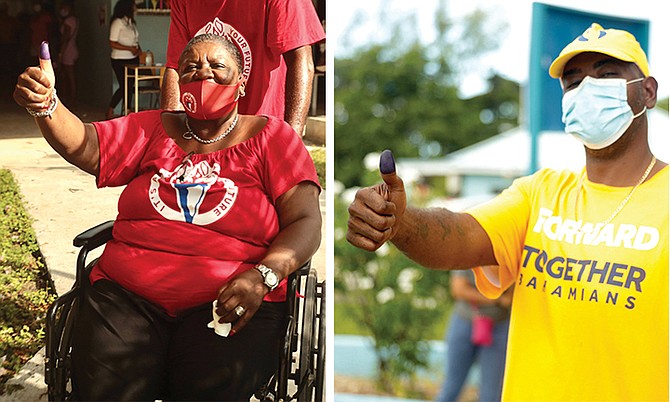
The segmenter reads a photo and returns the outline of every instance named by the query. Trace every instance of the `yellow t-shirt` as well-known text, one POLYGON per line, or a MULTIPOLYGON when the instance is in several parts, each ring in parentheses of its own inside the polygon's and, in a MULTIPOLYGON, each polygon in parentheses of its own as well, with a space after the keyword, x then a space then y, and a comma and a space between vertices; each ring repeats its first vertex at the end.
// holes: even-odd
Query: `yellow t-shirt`
POLYGON ((591 182, 582 174, 542 170, 531 176, 518 179, 495 200, 467 211, 483 226, 491 239, 499 268, 496 274, 478 267, 475 271, 478 288, 485 296, 494 297, 515 283, 503 394, 505 401, 547 401, 558 400, 591 401, 667 401, 669 385, 668 354, 668 267, 668 166, 638 187, 620 212, 594 236, 587 231, 609 218, 630 192, 632 187, 616 188, 591 182), (581 175, 585 177, 580 194, 576 199, 581 175))

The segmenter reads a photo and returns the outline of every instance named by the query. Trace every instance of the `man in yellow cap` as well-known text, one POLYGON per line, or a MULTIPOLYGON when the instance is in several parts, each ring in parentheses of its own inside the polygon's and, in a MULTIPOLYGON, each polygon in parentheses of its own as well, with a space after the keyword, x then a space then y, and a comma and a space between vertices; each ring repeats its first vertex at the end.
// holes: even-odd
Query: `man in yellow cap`
POLYGON ((563 90, 562 111, 566 132, 583 142, 587 166, 579 173, 543 169, 530 176, 520 178, 494 200, 459 214, 443 209, 420 209, 407 206, 403 182, 396 174, 391 152, 384 151, 380 163, 383 183, 359 190, 351 205, 347 241, 370 252, 389 240, 416 262, 433 269, 474 269, 478 290, 493 299, 515 284, 502 400, 668 401, 668 164, 656 159, 649 148, 646 110, 655 107, 658 83, 649 73, 647 58, 632 34, 594 24, 562 51, 549 69, 551 76, 559 79, 563 90))

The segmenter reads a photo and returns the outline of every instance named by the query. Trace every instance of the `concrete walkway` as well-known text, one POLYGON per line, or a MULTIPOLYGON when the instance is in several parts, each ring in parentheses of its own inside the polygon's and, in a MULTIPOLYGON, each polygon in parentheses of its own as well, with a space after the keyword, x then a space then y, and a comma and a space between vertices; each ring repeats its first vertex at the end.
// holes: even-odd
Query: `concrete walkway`
MULTIPOLYGON (((0 107, 0 168, 10 169, 17 180, 25 200, 27 210, 34 220, 33 226, 40 248, 59 295, 69 290, 74 280, 77 250, 72 244, 72 239, 81 232, 97 224, 116 218, 116 204, 122 188, 96 189, 94 178, 70 165, 54 152, 42 137, 32 118, 16 105, 3 103, 0 107)), ((47 401, 44 380, 44 347, 9 384, 19 384, 24 388, 12 394, 0 396, 0 401, 47 401)), ((325 278, 326 267, 325 244, 325 192, 321 193, 321 210, 324 215, 322 231, 322 244, 311 264, 319 273, 320 280, 325 278)), ((85 121, 103 120, 103 111, 85 111, 78 114, 85 121)))

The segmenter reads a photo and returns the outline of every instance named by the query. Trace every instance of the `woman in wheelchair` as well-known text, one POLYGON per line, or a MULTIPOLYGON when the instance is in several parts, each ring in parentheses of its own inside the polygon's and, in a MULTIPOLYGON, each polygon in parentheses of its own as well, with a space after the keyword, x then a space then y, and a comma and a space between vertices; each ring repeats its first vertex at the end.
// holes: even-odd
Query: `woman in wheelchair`
POLYGON ((53 85, 41 69, 33 66, 20 75, 14 94, 15 102, 31 111, 44 137, 63 158, 96 178, 96 186, 126 186, 120 197, 112 237, 90 274, 76 320, 72 354, 73 396, 80 400, 247 400, 275 371, 286 301, 285 278, 311 258, 319 246, 321 221, 318 198, 320 190, 314 165, 303 143, 290 126, 277 118, 237 114, 237 101, 244 95, 247 70, 237 46, 226 38, 208 34, 195 37, 185 48, 179 61, 180 87, 185 112, 145 111, 110 120, 85 124, 57 100, 53 85), (221 336, 208 326, 213 316, 213 302, 220 323, 232 323, 229 336, 221 336))

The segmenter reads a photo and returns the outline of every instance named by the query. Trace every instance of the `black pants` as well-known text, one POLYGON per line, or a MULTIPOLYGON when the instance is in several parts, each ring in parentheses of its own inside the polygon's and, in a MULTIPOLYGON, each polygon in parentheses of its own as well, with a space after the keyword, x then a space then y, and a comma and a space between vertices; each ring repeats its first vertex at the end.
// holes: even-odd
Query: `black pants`
POLYGON ((129 102, 134 89, 134 80, 129 78, 126 83, 125 79, 125 72, 124 65, 139 64, 139 56, 132 59, 111 59, 111 64, 119 86, 112 96, 109 107, 114 109, 123 98, 125 93, 125 87, 128 86, 129 102))
POLYGON ((212 319, 211 303, 186 312, 178 317, 171 317, 152 304, 109 281, 99 280, 92 286, 86 284, 74 332, 72 369, 73 391, 76 400, 188 400, 247 401, 269 378, 277 369, 279 348, 286 317, 286 303, 263 303, 260 309, 241 331, 230 337, 217 336, 207 325, 212 319))

